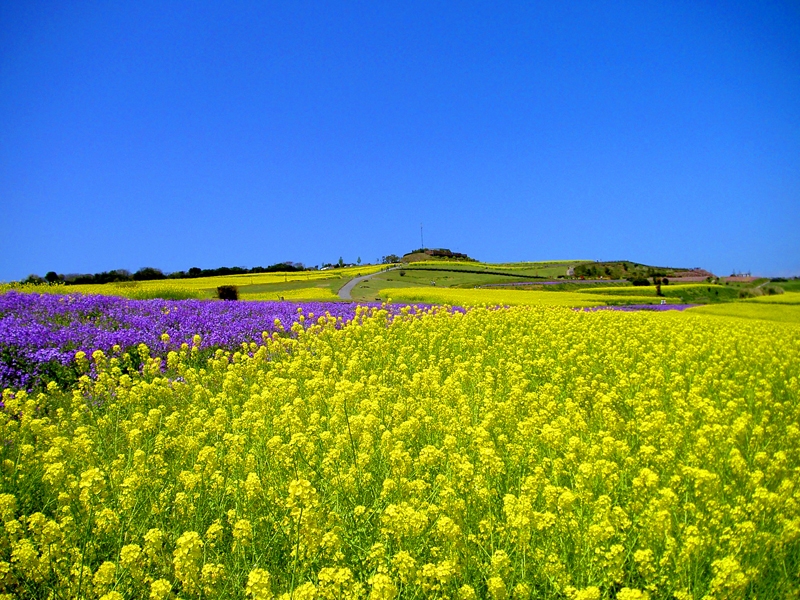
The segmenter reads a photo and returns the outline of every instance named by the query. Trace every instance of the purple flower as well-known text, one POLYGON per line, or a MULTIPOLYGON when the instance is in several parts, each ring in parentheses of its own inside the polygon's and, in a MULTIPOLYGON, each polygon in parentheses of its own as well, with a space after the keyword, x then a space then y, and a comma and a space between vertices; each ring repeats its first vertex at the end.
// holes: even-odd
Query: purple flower
MULTIPOLYGON (((11 291, 0 295, 0 387, 25 388, 35 384, 48 369, 72 364, 77 351, 84 351, 88 357, 97 349, 109 354, 116 345, 124 351, 145 343, 155 355, 163 356, 185 343, 191 346, 193 335, 201 335, 200 349, 216 348, 235 349, 243 342, 262 342, 262 332, 272 333, 277 330, 276 319, 286 331, 304 316, 304 327, 316 322, 318 317, 328 315, 349 323, 355 316, 358 304, 333 302, 228 302, 193 300, 134 300, 116 297, 74 294, 67 295, 27 294, 11 291), (169 342, 161 338, 166 332, 169 342)), ((391 314, 398 314, 401 307, 395 305, 387 307, 391 314)), ((368 303, 360 306, 379 307, 380 303, 368 303)))

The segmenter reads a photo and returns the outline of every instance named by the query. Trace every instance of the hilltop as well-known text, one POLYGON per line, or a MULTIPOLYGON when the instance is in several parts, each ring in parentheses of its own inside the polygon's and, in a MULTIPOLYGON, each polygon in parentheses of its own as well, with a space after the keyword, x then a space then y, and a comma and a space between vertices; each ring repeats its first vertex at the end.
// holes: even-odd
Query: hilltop
POLYGON ((466 254, 452 251, 448 249, 442 248, 429 249, 425 248, 420 248, 407 253, 398 261, 408 263, 433 260, 471 262, 479 262, 475 259, 470 257, 466 254))

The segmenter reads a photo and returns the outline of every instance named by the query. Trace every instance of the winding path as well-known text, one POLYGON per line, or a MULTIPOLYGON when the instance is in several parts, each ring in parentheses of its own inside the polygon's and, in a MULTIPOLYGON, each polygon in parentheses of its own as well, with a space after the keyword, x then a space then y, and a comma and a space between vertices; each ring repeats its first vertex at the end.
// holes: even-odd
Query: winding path
POLYGON ((389 271, 397 269, 399 267, 391 267, 391 268, 381 271, 363 276, 353 278, 341 288, 338 291, 339 298, 345 300, 352 300, 351 293, 355 286, 361 282, 369 279, 379 274, 385 273, 389 271))

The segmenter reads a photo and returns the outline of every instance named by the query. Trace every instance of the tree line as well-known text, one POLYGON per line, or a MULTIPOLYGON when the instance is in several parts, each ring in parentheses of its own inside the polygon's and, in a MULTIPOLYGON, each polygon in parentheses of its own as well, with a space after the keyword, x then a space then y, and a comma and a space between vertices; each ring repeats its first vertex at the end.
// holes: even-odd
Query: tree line
POLYGON ((91 284, 100 284, 122 282, 169 279, 187 279, 216 276, 278 272, 293 272, 313 269, 305 267, 302 263, 288 262, 282 262, 265 267, 259 266, 251 268, 239 267, 222 267, 211 269, 202 269, 194 266, 186 271, 180 271, 165 273, 160 269, 152 267, 144 267, 133 273, 125 269, 119 269, 91 274, 60 274, 54 271, 50 271, 43 277, 33 274, 28 277, 23 283, 62 283, 66 285, 91 284))

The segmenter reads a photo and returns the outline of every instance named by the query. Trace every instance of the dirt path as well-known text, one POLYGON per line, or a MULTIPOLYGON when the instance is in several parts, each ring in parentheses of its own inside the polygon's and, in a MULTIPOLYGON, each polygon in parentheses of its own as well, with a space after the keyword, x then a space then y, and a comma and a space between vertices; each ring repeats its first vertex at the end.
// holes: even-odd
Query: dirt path
POLYGON ((370 279, 376 275, 396 269, 397 267, 393 267, 386 270, 371 274, 354 278, 344 285, 338 292, 339 298, 345 300, 352 300, 351 293, 355 286, 361 282, 370 279))

